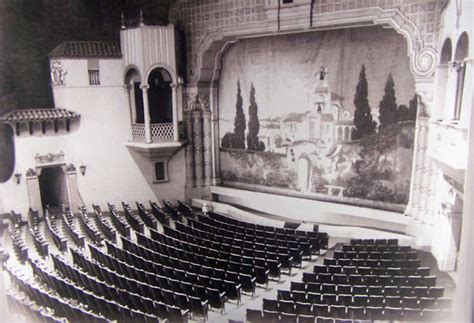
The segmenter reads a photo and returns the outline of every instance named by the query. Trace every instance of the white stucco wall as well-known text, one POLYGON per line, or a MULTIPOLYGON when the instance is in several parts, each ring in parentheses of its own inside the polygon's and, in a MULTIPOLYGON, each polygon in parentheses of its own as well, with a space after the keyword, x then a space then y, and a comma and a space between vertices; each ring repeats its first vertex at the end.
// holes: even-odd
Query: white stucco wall
POLYGON ((89 207, 93 203, 106 207, 107 202, 119 204, 122 200, 128 202, 164 199, 183 199, 185 178, 184 169, 184 153, 181 151, 171 159, 168 165, 170 182, 164 183, 154 183, 154 165, 152 161, 129 150, 126 146, 130 124, 130 120, 127 94, 122 85, 123 72, 121 59, 100 60, 100 74, 101 86, 88 86, 87 59, 65 59, 60 61, 66 70, 66 85, 53 88, 55 106, 78 112, 81 116, 80 121, 74 121, 68 134, 62 126, 58 134, 51 130, 44 134, 37 130, 33 136, 26 131, 15 137, 15 150, 16 160, 15 169, 22 173, 21 184, 16 184, 14 175, 8 182, 0 185, 0 195, 3 199, 5 209, 26 214, 29 206, 25 175, 26 169, 35 167, 34 155, 56 154, 62 151, 65 155, 65 162, 74 164, 78 171, 81 164, 86 165, 86 176, 78 175, 78 187, 84 203, 89 207))
MULTIPOLYGON (((434 124, 430 130, 436 136, 447 138, 451 135, 458 135, 460 140, 444 140, 440 142, 430 139, 428 150, 433 151, 432 155, 449 165, 442 168, 464 169, 470 166, 467 162, 467 148, 472 144, 462 135, 469 126, 472 111, 474 90, 473 79, 474 36, 474 27, 471 14, 474 10, 474 1, 451 1, 445 9, 442 26, 438 43, 438 50, 440 54, 445 41, 449 38, 452 44, 451 61, 454 61, 458 41, 462 33, 467 32, 469 40, 468 61, 467 59, 460 118, 458 122, 453 122, 452 119, 454 114, 455 104, 457 76, 454 71, 448 73, 446 69, 441 69, 436 76, 437 89, 434 105, 435 110, 431 116, 432 121, 442 118, 441 125, 447 125, 437 130, 434 124), (440 96, 437 91, 444 91, 440 96)), ((461 210, 456 209, 447 211, 443 210, 442 203, 446 201, 447 192, 452 191, 452 185, 443 179, 444 170, 438 167, 438 180, 434 205, 438 208, 436 213, 431 220, 431 224, 425 224, 424 232, 431 236, 430 244, 431 250, 436 259, 441 270, 450 271, 456 270, 458 260, 457 255, 458 242, 461 228, 461 210)), ((472 214, 464 214, 463 217, 469 216, 472 214)), ((421 230, 418 235, 423 236, 421 230)))
MULTIPOLYGON (((438 43, 438 50, 440 53, 444 42, 447 38, 451 38, 452 50, 452 58, 454 59, 459 38, 463 32, 467 32, 469 39, 469 43, 468 56, 470 59, 466 65, 465 80, 465 85, 462 98, 462 108, 459 123, 459 127, 464 128, 468 128, 470 119, 471 109, 473 102, 472 100, 474 87, 473 84, 474 79, 473 74, 473 64, 472 59, 474 56, 474 25, 472 22, 472 13, 474 10, 474 2, 469 0, 459 2, 453 1, 449 2, 444 15, 444 21, 438 43), (458 18, 458 9, 461 14, 458 18)), ((453 92, 456 87, 448 84, 445 96, 447 97, 445 102, 450 99, 450 104, 445 104, 443 111, 443 115, 452 117, 454 109, 454 103, 455 93, 449 93, 450 88, 453 92)))

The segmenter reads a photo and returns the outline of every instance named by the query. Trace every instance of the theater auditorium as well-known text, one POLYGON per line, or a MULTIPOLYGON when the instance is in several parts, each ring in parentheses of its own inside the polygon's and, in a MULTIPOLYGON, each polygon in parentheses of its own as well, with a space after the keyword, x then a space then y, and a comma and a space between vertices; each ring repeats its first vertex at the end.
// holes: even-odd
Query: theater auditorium
POLYGON ((170 2, 167 25, 152 23, 146 8, 135 14, 125 12, 116 28, 121 39, 85 41, 71 39, 49 49, 48 59, 53 106, 25 106, 0 113, 0 121, 5 130, 1 171, 9 174, 0 182, 1 254, 0 310, 4 321, 27 322, 258 322, 337 323, 385 321, 473 322, 473 261, 474 139, 473 0, 179 0, 170 2))

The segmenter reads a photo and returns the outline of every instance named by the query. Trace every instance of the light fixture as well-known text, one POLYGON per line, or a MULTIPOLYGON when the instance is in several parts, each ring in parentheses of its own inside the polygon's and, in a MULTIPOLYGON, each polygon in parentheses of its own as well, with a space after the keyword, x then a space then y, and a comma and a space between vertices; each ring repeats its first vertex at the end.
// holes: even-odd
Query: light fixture
POLYGON ((213 206, 212 205, 207 203, 203 203, 202 208, 203 215, 204 214, 206 215, 213 210, 213 206))
POLYGON ((16 183, 19 184, 20 184, 22 174, 17 170, 14 174, 15 180, 16 178, 16 183))
POLYGON ((80 167, 79 165, 81 175, 82 175, 84 176, 86 172, 86 165, 83 163, 81 163, 80 167))

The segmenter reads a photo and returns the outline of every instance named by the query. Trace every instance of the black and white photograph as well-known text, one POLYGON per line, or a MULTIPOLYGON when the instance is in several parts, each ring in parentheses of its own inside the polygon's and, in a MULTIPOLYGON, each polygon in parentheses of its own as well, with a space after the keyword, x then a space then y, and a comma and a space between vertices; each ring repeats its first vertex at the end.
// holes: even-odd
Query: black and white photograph
POLYGON ((0 0, 0 322, 89 322, 278 323, 474 322, 474 132, 474 0, 0 0))

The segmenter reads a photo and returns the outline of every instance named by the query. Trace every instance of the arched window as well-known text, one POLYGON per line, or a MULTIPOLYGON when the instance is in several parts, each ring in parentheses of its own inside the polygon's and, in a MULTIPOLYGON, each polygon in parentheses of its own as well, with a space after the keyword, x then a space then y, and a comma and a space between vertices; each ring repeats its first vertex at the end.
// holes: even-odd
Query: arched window
POLYGON ((452 55, 452 46, 450 38, 447 38, 444 43, 441 51, 440 60, 440 64, 447 64, 451 61, 452 55))
POLYGON ((344 141, 349 141, 350 137, 349 139, 350 134, 349 133, 349 127, 345 127, 344 130, 344 141))
POLYGON ((150 119, 151 124, 164 123, 169 123, 173 122, 172 90, 171 86, 172 80, 170 73, 162 68, 155 68, 150 74, 148 78, 148 95, 150 119))
POLYGON ((463 32, 459 38, 456 47, 455 55, 455 59, 452 63, 453 68, 457 72, 456 83, 456 87, 455 106, 453 119, 459 120, 461 115, 462 100, 466 68, 465 60, 468 56, 469 42, 468 36, 466 32, 463 32))
POLYGON ((139 123, 144 124, 144 117, 143 96, 141 88, 140 89, 141 83, 141 78, 139 74, 134 68, 128 70, 125 79, 125 84, 127 87, 129 95, 129 101, 132 119, 131 117, 132 123, 139 123))
POLYGON ((449 67, 449 65, 452 60, 452 43, 450 38, 446 38, 440 51, 440 59, 436 74, 437 81, 436 84, 436 100, 437 104, 433 112, 433 117, 438 120, 445 119, 451 119, 452 115, 452 108, 454 99, 455 87, 455 81, 449 67))
POLYGON ((338 142, 344 141, 343 140, 343 131, 342 127, 338 127, 337 134, 337 138, 338 142))

